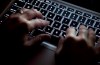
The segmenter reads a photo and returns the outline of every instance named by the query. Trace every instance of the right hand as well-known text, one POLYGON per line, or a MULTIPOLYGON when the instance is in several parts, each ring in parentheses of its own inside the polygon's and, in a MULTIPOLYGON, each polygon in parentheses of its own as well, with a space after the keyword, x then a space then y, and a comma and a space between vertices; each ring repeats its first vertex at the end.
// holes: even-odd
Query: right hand
POLYGON ((69 28, 66 32, 67 35, 66 35, 65 39, 63 38, 60 39, 57 50, 56 55, 56 61, 57 65, 92 65, 96 62, 95 59, 96 61, 96 56, 97 52, 96 52, 94 47, 95 41, 95 34, 93 30, 91 29, 87 30, 85 26, 83 25, 81 25, 79 29, 79 33, 77 37, 75 34, 76 32, 74 28, 73 27, 69 28))

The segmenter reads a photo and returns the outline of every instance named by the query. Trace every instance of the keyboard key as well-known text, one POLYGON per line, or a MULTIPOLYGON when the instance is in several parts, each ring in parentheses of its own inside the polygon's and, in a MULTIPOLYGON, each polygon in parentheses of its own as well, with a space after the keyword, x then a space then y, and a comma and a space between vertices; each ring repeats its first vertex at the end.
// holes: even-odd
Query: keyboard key
POLYGON ((43 9, 42 8, 40 12, 43 13, 41 14, 45 16, 47 13, 47 11, 43 9))
POLYGON ((49 0, 44 0, 44 2, 48 3, 46 4, 51 4, 51 1, 49 0))
POLYGON ((13 14, 13 11, 10 11, 10 10, 5 13, 6 14, 10 15, 13 14))
POLYGON ((40 1, 36 1, 34 5, 37 6, 39 6, 40 5, 40 1))
POLYGON ((66 9, 66 6, 62 5, 60 5, 59 8, 64 9, 66 9))
POLYGON ((51 5, 58 7, 59 4, 55 2, 52 2, 51 5))
POLYGON ((72 21, 70 25, 71 26, 77 28, 78 24, 78 22, 74 21, 72 21))
POLYGON ((53 27, 57 28, 58 30, 59 28, 61 25, 62 24, 58 22, 54 22, 53 27))
POLYGON ((46 2, 46 0, 36 0, 42 2, 46 2))
POLYGON ((70 12, 66 11, 65 10, 62 14, 62 16, 68 17, 70 14, 70 12))
POLYGON ((10 12, 15 13, 18 9, 17 10, 11 9, 10 8, 10 12))
POLYGON ((33 0, 29 0, 26 2, 31 3, 32 3, 33 0))
POLYGON ((11 9, 16 10, 18 9, 18 7, 13 5, 12 7, 11 5, 11 9))
POLYGON ((92 25, 96 22, 93 20, 89 19, 86 21, 86 25, 94 26, 92 25))
POLYGON ((8 18, 10 15, 8 14, 4 14, 4 16, 8 18))
POLYGON ((51 34, 51 38, 49 42, 51 42, 49 43, 55 46, 58 46, 58 43, 60 39, 60 37, 52 35, 51 34))
POLYGON ((61 30, 66 31, 69 27, 67 25, 63 24, 61 28, 61 30))
POLYGON ((73 13, 72 13, 70 17, 71 19, 76 20, 78 17, 78 15, 73 13))
POLYGON ((95 20, 100 20, 100 17, 94 16, 91 18, 95 20))
POLYGON ((82 15, 84 13, 78 10, 76 10, 75 14, 82 15))
POLYGON ((62 20, 62 16, 58 15, 57 14, 54 20, 56 21, 60 21, 59 22, 62 20))
POLYGON ((55 29, 53 33, 53 35, 58 36, 60 35, 61 31, 60 31, 56 29, 55 29))
POLYGON ((78 20, 78 22, 80 22, 84 24, 86 20, 86 18, 81 16, 80 16, 78 20))
POLYGON ((7 18, 5 16, 1 16, 3 17, 0 17, 0 24, 6 20, 7 18))
POLYGON ((53 28, 49 26, 48 26, 45 28, 45 32, 50 33, 53 31, 53 28))
POLYGON ((100 36, 100 29, 97 29, 96 34, 98 36, 100 36))
POLYGON ((47 6, 48 5, 42 2, 40 5, 40 8, 46 9, 47 6))
POLYGON ((39 30, 43 31, 45 27, 40 27, 39 30))
POLYGON ((72 8, 68 8, 67 11, 72 12, 74 12, 74 9, 72 8))
POLYGON ((37 0, 33 0, 32 5, 36 5, 34 4, 38 1, 37 0))
POLYGON ((64 37, 66 37, 66 32, 63 32, 62 35, 64 37))
POLYGON ((30 9, 34 6, 31 6, 33 5, 27 4, 26 3, 25 8, 30 9))
POLYGON ((56 13, 60 15, 61 14, 63 10, 58 8, 57 8, 54 13, 56 13))
POLYGON ((100 22, 96 22, 94 26, 94 27, 99 28, 100 28, 100 22))
POLYGON ((49 25, 52 25, 53 21, 54 20, 48 18, 46 19, 50 22, 49 25))
POLYGON ((52 12, 54 11, 55 7, 50 5, 49 5, 47 9, 48 10, 52 12))
POLYGON ((20 7, 23 7, 25 4, 25 2, 17 1, 15 4, 20 7))
POLYGON ((28 0, 22 0, 20 1, 27 2, 28 2, 28 0))
POLYGON ((86 13, 85 12, 83 16, 86 17, 91 18, 91 14, 86 13))
POLYGON ((70 19, 66 18, 64 18, 62 22, 63 24, 67 24, 68 25, 70 21, 70 19))
POLYGON ((31 37, 36 36, 41 34, 45 34, 45 32, 41 30, 37 29, 35 30, 31 32, 30 31, 30 36, 33 36, 31 37))
POLYGON ((40 8, 36 6, 35 6, 34 5, 34 9, 37 9, 39 12, 40 8))
POLYGON ((47 16, 49 18, 53 19, 55 15, 54 13, 49 12, 47 16))

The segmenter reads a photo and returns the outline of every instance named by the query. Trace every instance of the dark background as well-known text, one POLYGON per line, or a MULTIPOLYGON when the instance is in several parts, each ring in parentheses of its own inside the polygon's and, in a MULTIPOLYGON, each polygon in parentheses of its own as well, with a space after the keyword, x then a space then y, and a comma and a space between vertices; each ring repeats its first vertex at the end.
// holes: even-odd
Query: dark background
POLYGON ((11 0, 0 0, 0 15, 1 13, 5 8, 11 0))
POLYGON ((82 7, 84 7, 95 11, 100 12, 100 0, 62 0, 65 1, 81 6, 82 7))

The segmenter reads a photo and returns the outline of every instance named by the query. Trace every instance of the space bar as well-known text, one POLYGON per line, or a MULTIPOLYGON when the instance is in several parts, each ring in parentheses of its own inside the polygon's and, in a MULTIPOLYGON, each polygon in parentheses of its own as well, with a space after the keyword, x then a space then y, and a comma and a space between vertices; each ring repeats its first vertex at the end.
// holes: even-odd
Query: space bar
POLYGON ((57 47, 54 45, 48 42, 43 41, 41 44, 43 46, 53 51, 57 51, 56 50, 57 47))

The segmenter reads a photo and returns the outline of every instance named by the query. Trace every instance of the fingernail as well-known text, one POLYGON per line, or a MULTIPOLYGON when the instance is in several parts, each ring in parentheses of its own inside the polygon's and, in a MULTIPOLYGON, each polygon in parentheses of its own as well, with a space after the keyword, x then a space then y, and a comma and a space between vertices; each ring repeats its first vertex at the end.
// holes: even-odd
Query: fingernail
POLYGON ((75 27, 71 26, 69 27, 75 29, 75 27))
POLYGON ((35 9, 33 10, 37 11, 39 10, 35 9))
POLYGON ((85 27, 85 25, 80 25, 80 27, 85 27))
POLYGON ((89 28, 89 31, 95 31, 91 28, 89 28))

